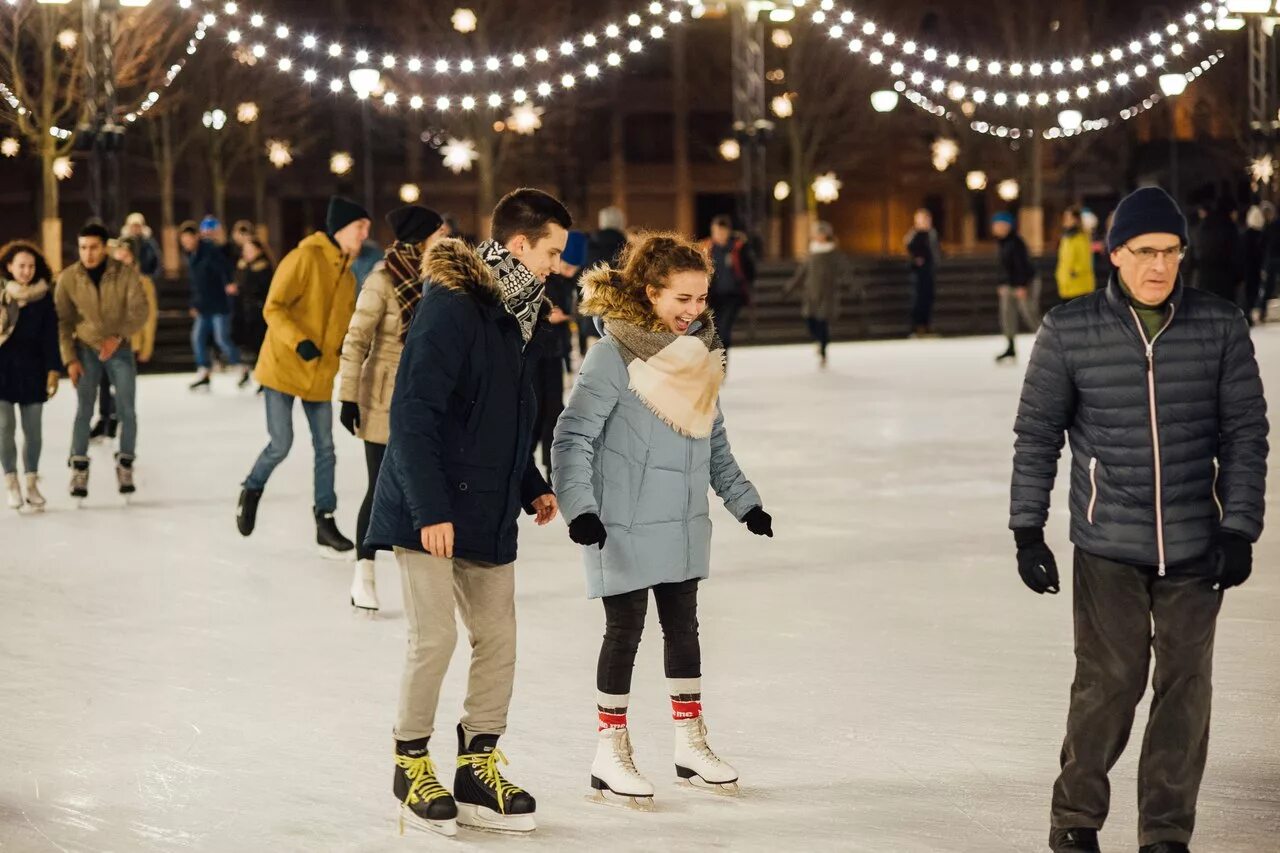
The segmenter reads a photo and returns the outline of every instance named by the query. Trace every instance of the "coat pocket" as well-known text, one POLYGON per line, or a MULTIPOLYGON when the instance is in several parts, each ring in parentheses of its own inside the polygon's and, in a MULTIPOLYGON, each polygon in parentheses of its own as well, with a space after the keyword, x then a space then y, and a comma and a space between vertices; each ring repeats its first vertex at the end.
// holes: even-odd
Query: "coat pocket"
POLYGON ((1088 506, 1087 515, 1088 523, 1092 526, 1095 522, 1095 514, 1098 498, 1098 458, 1092 457, 1089 464, 1090 494, 1090 500, 1088 506))

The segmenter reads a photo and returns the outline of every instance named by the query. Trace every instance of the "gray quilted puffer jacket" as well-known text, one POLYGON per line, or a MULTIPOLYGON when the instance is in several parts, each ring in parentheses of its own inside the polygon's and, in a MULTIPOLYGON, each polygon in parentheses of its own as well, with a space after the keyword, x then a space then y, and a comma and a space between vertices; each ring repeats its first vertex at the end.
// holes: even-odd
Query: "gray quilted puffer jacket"
POLYGON ((1246 320, 1234 304, 1178 283, 1170 298, 1171 318, 1151 341, 1116 277, 1106 289, 1055 308, 1045 317, 1028 367, 1015 426, 1016 437, 1011 496, 1011 529, 1042 528, 1045 523, 1065 432, 1073 455, 1070 477, 1071 541, 1084 551, 1116 561, 1168 571, 1198 572, 1217 530, 1229 531, 1256 542, 1263 526, 1268 424, 1262 385, 1246 320))

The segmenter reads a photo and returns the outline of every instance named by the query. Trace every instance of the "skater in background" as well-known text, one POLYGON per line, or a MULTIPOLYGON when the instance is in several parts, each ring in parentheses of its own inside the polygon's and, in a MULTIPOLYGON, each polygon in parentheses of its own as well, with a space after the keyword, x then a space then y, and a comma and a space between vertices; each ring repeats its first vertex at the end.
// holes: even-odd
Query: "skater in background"
POLYGON ((1187 241, 1187 223, 1173 199, 1158 188, 1144 188, 1121 200, 1108 241, 1118 273, 1105 290, 1051 310, 1041 328, 1024 383, 1017 418, 1010 521, 1017 547, 1017 572, 1034 593, 1058 593, 1059 573, 1043 532, 1065 435, 1071 446, 1070 499, 1076 668, 1058 779, 1053 789, 1050 844, 1054 851, 1095 851, 1110 807, 1108 775, 1128 740, 1154 652, 1153 697, 1137 773, 1140 853, 1187 853, 1208 746, 1214 633, 1224 593, 1250 577, 1253 545, 1262 530, 1268 447, 1266 405, 1248 327, 1236 306, 1182 284, 1177 273, 1187 241))
POLYGON ((78 500, 88 496, 90 422, 102 375, 106 374, 115 393, 115 412, 120 422, 120 445, 115 457, 119 493, 130 496, 135 490, 133 471, 137 443, 136 386, 137 365, 129 339, 145 329, 150 311, 138 271, 108 257, 108 232, 101 224, 91 223, 82 228, 78 237, 79 261, 61 271, 54 293, 59 329, 60 353, 78 397, 70 450, 71 496, 78 500))
POLYGON ((376 486, 390 432, 389 412, 403 346, 415 311, 423 293, 421 267, 425 251, 442 238, 442 220, 435 211, 415 205, 396 208, 385 217, 396 239, 385 252, 385 261, 370 274, 358 296, 342 346, 339 379, 340 421, 344 428, 363 441, 369 485, 357 516, 356 561, 350 592, 352 606, 371 611, 378 610, 375 574, 375 551, 365 543, 376 486))
POLYGON ((271 474, 290 452, 293 441, 293 411, 295 399, 299 399, 310 430, 314 452, 314 514, 317 544, 323 557, 346 560, 355 545, 339 532, 334 517, 337 505, 334 483, 336 460, 333 439, 333 386, 340 362, 340 348, 356 303, 355 282, 349 266, 370 231, 370 213, 350 199, 334 195, 328 205, 325 230, 308 236, 281 261, 272 281, 263 312, 268 329, 255 371, 256 380, 262 384, 269 441, 243 482, 237 510, 237 528, 243 536, 251 535, 256 525, 258 505, 271 474))
POLYGON ((749 304, 756 273, 753 254, 745 236, 733 233, 732 220, 728 215, 717 215, 711 222, 710 237, 702 243, 702 250, 710 262, 712 270, 712 282, 710 287, 709 302, 716 331, 724 346, 726 361, 732 344, 732 333, 740 312, 749 304))
POLYGON ((1253 325, 1264 288, 1263 275, 1266 248, 1265 241, 1265 219, 1261 206, 1253 205, 1248 209, 1245 219, 1246 224, 1241 236, 1242 268, 1244 284, 1241 306, 1250 325, 1253 325))
POLYGON ((539 451, 539 458, 549 480, 551 473, 551 448, 556 423, 563 408, 564 398, 564 376, 570 369, 568 363, 573 347, 571 325, 578 299, 578 283, 586 250, 587 238, 583 232, 570 231, 557 272, 548 275, 546 282, 546 294, 552 306, 547 318, 549 328, 546 332, 534 379, 538 418, 538 426, 535 432, 535 451, 539 451))
POLYGON ((394 793, 401 804, 401 819, 419 828, 453 835, 457 823, 484 829, 527 833, 535 828, 536 800, 501 775, 499 740, 506 730, 516 664, 515 569, 520 508, 545 526, 557 515, 557 501, 532 459, 536 409, 532 380, 547 323, 543 281, 558 264, 572 219, 560 201, 536 189, 518 189, 502 198, 492 213, 491 238, 473 249, 457 239, 443 240, 431 249, 422 266, 427 285, 405 342, 390 412, 390 437, 377 487, 366 545, 393 550, 401 571, 409 638, 396 725, 394 793), (441 686, 456 644, 455 608, 468 629, 472 651, 464 715, 457 729, 457 765, 452 796, 437 780, 427 746, 433 734, 441 686))
POLYGON ((1267 320, 1269 302, 1277 297, 1277 284, 1280 280, 1280 220, 1275 205, 1270 202, 1265 202, 1261 205, 1266 223, 1264 231, 1264 243, 1263 284, 1259 308, 1259 323, 1267 320))
POLYGON ((143 328, 131 337, 130 341, 137 363, 141 365, 149 363, 153 356, 158 325, 158 297, 154 282, 151 277, 141 272, 131 243, 125 241, 114 243, 111 247, 111 256, 118 262, 127 267, 138 269, 140 281, 147 304, 147 318, 143 328))
POLYGON ((1063 231, 1059 244, 1057 263, 1055 275, 1059 297, 1064 302, 1093 292, 1096 286, 1090 236, 1084 229, 1080 208, 1072 207, 1063 212, 1062 223, 1063 231))
POLYGON ((247 365, 256 358, 262 348, 266 333, 266 325, 263 314, 274 270, 274 263, 266 245, 256 237, 249 237, 241 247, 241 257, 237 265, 235 276, 235 315, 233 319, 232 338, 236 344, 242 361, 247 365))
POLYGON ((50 288, 54 275, 36 246, 24 241, 14 241, 0 248, 0 466, 3 470, 9 509, 21 510, 25 506, 32 511, 43 510, 46 502, 38 488, 42 438, 42 406, 56 394, 63 364, 59 354, 57 317, 50 288), (16 434, 21 421, 23 440, 22 462, 25 482, 19 480, 16 434))
POLYGON ((152 230, 147 225, 145 217, 139 211, 128 214, 119 239, 130 244, 141 275, 153 279, 161 273, 162 257, 159 245, 154 238, 152 230))
POLYGON ((927 208, 920 208, 914 213, 913 228, 904 239, 909 258, 913 285, 911 324, 913 337, 924 337, 933 335, 932 319, 936 293, 936 274, 941 261, 941 251, 938 234, 934 228, 932 214, 927 208))
POLYGON ((603 600, 606 627, 597 667, 599 734, 591 781, 598 799, 648 807, 655 789, 635 768, 626 720, 633 667, 652 591, 664 635, 664 658, 675 729, 675 765, 679 778, 726 792, 736 791, 737 772, 710 749, 701 710, 701 666, 697 613, 697 585, 708 576, 711 529, 707 492, 713 487, 731 514, 757 535, 772 536, 772 521, 757 492, 734 461, 717 403, 724 376, 724 350, 707 313, 711 268, 699 247, 672 233, 640 235, 622 256, 620 269, 597 268, 584 275, 584 312, 604 318, 605 339, 588 353, 556 431, 553 452, 554 482, 573 541, 583 547, 588 597, 603 600))
MULTIPOLYGON (((621 255, 628 242, 625 213, 615 205, 601 209, 598 215, 598 230, 589 237, 583 267, 584 272, 602 264, 615 268, 621 255)), ((579 355, 584 358, 592 340, 599 337, 598 331, 594 319, 579 314, 576 318, 579 355)))
POLYGON ((231 337, 232 291, 234 287, 234 269, 223 252, 210 239, 200 236, 195 222, 185 222, 179 228, 179 240, 187 263, 192 295, 191 308, 193 315, 191 338, 198 378, 189 386, 192 391, 207 390, 211 387, 212 358, 209 349, 210 338, 215 340, 229 367, 241 366, 238 386, 242 388, 248 384, 251 375, 247 365, 240 365, 239 352, 231 337))
POLYGON ((802 314, 811 336, 818 344, 820 367, 827 367, 827 352, 831 337, 830 324, 839 318, 841 291, 851 275, 848 257, 838 250, 833 227, 827 222, 816 222, 812 228, 808 256, 801 264, 784 290, 783 299, 790 300, 798 290, 802 295, 802 314))
POLYGON ((1236 305, 1240 304, 1239 293, 1243 276, 1243 260, 1241 235, 1231 217, 1233 206, 1229 200, 1223 199, 1218 202, 1199 225, 1191 241, 1188 258, 1195 272, 1195 286, 1199 289, 1209 292, 1236 305))
POLYGON ((1039 292, 1037 275, 1025 242, 1015 231, 1015 218, 1010 212, 996 213, 992 220, 992 233, 997 238, 1000 269, 1000 283, 998 290, 1001 330, 1007 341, 1007 347, 996 359, 997 363, 1016 359, 1016 337, 1020 318, 1029 331, 1035 331, 1039 324, 1038 312, 1039 292))

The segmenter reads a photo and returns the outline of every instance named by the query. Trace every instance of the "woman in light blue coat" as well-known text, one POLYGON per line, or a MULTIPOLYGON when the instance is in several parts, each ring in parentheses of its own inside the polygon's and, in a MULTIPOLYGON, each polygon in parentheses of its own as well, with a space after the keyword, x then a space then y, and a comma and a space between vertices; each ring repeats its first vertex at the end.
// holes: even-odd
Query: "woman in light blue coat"
POLYGON ((772 522, 758 493, 734 461, 717 401, 724 374, 724 350, 706 308, 710 269, 698 247, 675 235, 652 234, 642 236, 625 250, 617 270, 600 267, 583 276, 583 313, 603 318, 606 338, 588 352, 567 406, 557 424, 552 450, 553 483, 573 540, 583 547, 589 597, 603 599, 607 625, 597 670, 599 742, 591 777, 597 800, 648 808, 655 789, 635 768, 626 723, 632 670, 652 589, 664 635, 666 672, 677 730, 675 760, 678 776, 691 785, 726 793, 736 792, 737 773, 710 750, 702 717, 697 607, 697 583, 708 576, 711 532, 708 492, 713 487, 731 514, 757 535, 772 536, 772 522))

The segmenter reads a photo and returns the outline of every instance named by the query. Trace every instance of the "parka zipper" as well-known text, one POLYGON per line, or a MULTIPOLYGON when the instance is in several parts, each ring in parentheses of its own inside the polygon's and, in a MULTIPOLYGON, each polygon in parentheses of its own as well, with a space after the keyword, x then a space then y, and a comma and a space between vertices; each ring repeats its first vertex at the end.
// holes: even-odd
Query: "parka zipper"
POLYGON ((1089 466, 1089 474, 1091 489, 1091 495, 1087 513, 1087 518, 1090 525, 1094 525, 1094 516, 1098 493, 1096 474, 1098 465, 1098 461, 1096 457, 1092 457, 1089 466))
POLYGON ((1176 311, 1176 305, 1171 304, 1169 316, 1164 325, 1154 336, 1148 340, 1145 328, 1135 309, 1130 305, 1130 311, 1145 347, 1147 362, 1147 379, 1149 410, 1153 448, 1156 526, 1158 555, 1158 576, 1166 576, 1166 554, 1163 523, 1162 473, 1161 450, 1159 436, 1154 369, 1154 347, 1157 340, 1169 327, 1176 311))
POLYGON ((1217 487, 1220 473, 1220 465, 1219 461, 1216 457, 1213 462, 1214 466, 1214 478, 1211 493, 1218 513, 1220 523, 1224 517, 1225 512, 1217 491, 1217 487))

